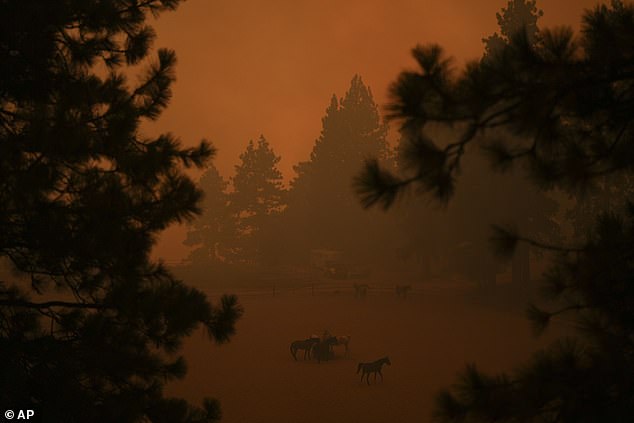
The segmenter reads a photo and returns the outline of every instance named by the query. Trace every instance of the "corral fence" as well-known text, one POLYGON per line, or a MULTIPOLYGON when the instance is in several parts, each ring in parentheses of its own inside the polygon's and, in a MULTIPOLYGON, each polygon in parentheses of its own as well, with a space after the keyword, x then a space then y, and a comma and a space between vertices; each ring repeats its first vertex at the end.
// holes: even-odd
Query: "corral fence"
MULTIPOLYGON (((223 294, 235 294, 241 299, 246 301, 250 299, 267 298, 272 299, 281 298, 294 299, 307 298, 324 299, 345 298, 362 303, 366 301, 372 302, 381 299, 390 299, 391 301, 416 304, 421 300, 429 299, 465 301, 469 304, 523 316, 528 302, 532 301, 514 287, 509 285, 498 286, 491 290, 484 290, 475 283, 465 281, 449 280, 435 280, 408 284, 408 283, 397 284, 402 286, 411 286, 405 298, 397 294, 396 289, 397 283, 391 284, 383 281, 321 280, 313 283, 307 282, 292 284, 287 281, 277 283, 273 281, 267 282, 261 282, 253 286, 217 286, 197 287, 212 298, 217 298, 223 294), (366 295, 361 296, 357 295, 354 283, 367 285, 366 295)), ((567 317, 563 316, 554 319, 564 324, 570 324, 567 317)))
MULTIPOLYGON (((396 285, 389 285, 384 283, 376 284, 364 282, 357 285, 366 285, 365 295, 358 297, 354 281, 345 280, 341 281, 306 283, 291 285, 286 283, 280 284, 274 282, 262 283, 252 287, 239 286, 231 287, 198 287, 208 294, 214 296, 227 293, 234 294, 240 297, 277 297, 338 296, 356 298, 381 297, 392 296, 397 298, 396 285)), ((406 296, 408 298, 412 297, 444 294, 453 295, 464 295, 476 288, 474 284, 466 283, 439 282, 437 283, 427 283, 411 284, 406 296)))

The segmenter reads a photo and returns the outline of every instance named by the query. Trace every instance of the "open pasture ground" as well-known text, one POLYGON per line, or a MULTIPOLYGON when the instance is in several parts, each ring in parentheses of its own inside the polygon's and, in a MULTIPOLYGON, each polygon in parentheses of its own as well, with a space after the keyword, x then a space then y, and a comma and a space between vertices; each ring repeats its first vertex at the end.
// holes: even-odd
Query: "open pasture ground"
MULTIPOLYGON (((406 300, 395 297, 393 288, 371 291, 365 299, 355 299, 351 288, 345 289, 321 289, 313 295, 304 291, 277 291, 275 296, 268 290, 236 292, 246 312, 237 327, 237 334, 228 345, 217 346, 211 343, 200 330, 185 343, 184 353, 188 363, 188 373, 185 379, 170 384, 168 393, 200 403, 203 397, 215 397, 221 401, 224 423, 262 423, 291 422, 295 423, 352 422, 377 423, 430 421, 434 394, 455 382, 457 373, 468 363, 475 362, 480 368, 489 372, 508 371, 527 359, 532 352, 549 343, 564 330, 561 326, 553 328, 539 338, 534 337, 521 307, 494 307, 485 303, 467 289, 456 287, 415 289, 406 300), (345 356, 343 347, 335 347, 336 359, 319 364, 315 361, 293 360, 288 348, 291 341, 321 334, 325 329, 336 335, 351 335, 349 356, 345 356), (373 361, 387 354, 393 365, 383 367, 384 381, 366 386, 355 373, 359 362, 373 361)), ((210 292, 211 299, 218 297, 210 292)))

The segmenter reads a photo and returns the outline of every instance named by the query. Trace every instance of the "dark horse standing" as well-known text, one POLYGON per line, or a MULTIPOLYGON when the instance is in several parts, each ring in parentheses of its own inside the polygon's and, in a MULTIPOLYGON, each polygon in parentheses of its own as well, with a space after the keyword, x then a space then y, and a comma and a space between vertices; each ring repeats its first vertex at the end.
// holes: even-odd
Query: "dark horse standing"
POLYGON ((337 336, 330 336, 321 340, 314 345, 312 351, 315 358, 317 358, 319 364, 322 361, 326 361, 330 359, 332 354, 332 347, 337 344, 337 336))
POLYGON ((383 381, 383 377, 382 374, 381 369, 384 364, 391 365, 391 363, 388 357, 384 357, 376 361, 369 363, 359 363, 358 367, 357 374, 362 371, 361 381, 363 381, 364 375, 366 378, 367 384, 370 385, 369 378, 370 374, 373 373, 376 382, 376 378, 377 372, 381 377, 381 381, 383 381))
POLYGON ((294 359, 297 360, 297 350, 304 350, 304 359, 309 358, 310 360, 311 351, 316 344, 319 343, 319 338, 307 338, 309 339, 295 341, 291 343, 290 347, 290 351, 294 359))

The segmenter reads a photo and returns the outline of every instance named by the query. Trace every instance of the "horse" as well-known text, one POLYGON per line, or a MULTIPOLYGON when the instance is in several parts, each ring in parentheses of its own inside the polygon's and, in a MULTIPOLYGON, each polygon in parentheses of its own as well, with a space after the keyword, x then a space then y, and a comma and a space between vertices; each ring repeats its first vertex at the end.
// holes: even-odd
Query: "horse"
POLYGON ((388 357, 384 357, 380 359, 370 363, 359 363, 358 367, 357 374, 362 371, 361 382, 362 382, 365 375, 367 383, 370 386, 369 377, 372 372, 376 382, 376 378, 377 372, 381 377, 381 381, 383 381, 383 377, 382 374, 381 369, 384 364, 391 365, 391 363, 388 357))
POLYGON ((335 336, 336 340, 336 342, 334 345, 338 346, 341 345, 345 347, 345 354, 348 355, 349 348, 349 344, 351 337, 350 335, 346 335, 342 336, 335 336))
POLYGON ((404 299, 408 298, 407 297, 408 292, 412 289, 410 285, 396 285, 396 293, 397 297, 404 299))
POLYGON ((311 357, 311 352, 314 346, 319 342, 319 338, 311 338, 313 337, 303 340, 299 340, 295 341, 290 344, 290 351, 294 359, 297 360, 297 356, 296 355, 298 350, 304 350, 304 361, 308 357, 309 360, 311 357))
POLYGON ((319 363, 322 361, 326 361, 330 359, 332 354, 332 346, 336 344, 338 338, 334 336, 330 336, 324 339, 321 339, 313 345, 312 350, 314 357, 316 357, 319 363))
POLYGON ((355 290, 355 298, 365 298, 367 291, 369 287, 367 284, 358 284, 354 283, 353 286, 355 290))

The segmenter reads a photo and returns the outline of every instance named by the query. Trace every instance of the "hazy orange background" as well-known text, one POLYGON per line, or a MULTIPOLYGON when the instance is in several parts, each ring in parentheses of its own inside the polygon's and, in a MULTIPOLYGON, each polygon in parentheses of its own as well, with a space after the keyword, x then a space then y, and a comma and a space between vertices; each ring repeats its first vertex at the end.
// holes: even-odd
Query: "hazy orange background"
MULTIPOLYGON (((206 137, 219 149, 214 163, 225 177, 232 175, 234 166, 249 140, 264 134, 282 160, 279 167, 288 179, 293 177, 292 165, 307 159, 321 128, 321 119, 333 93, 343 96, 353 75, 357 72, 372 89, 377 102, 381 107, 386 103, 388 87, 402 69, 414 67, 409 50, 418 43, 439 43, 454 58, 458 68, 467 60, 478 58, 483 50, 481 39, 498 30, 495 14, 507 5, 507 0, 325 0, 313 1, 289 0, 188 0, 176 12, 162 15, 154 26, 159 35, 155 46, 175 49, 178 57, 177 78, 170 106, 158 121, 147 128, 150 133, 172 131, 188 145, 206 137)), ((545 13, 539 24, 541 28, 565 24, 578 29, 583 10, 597 5, 597 0, 541 0, 538 5, 545 13)), ((185 229, 175 227, 164 232, 154 254, 173 262, 183 258, 188 251, 182 244, 185 229)))

